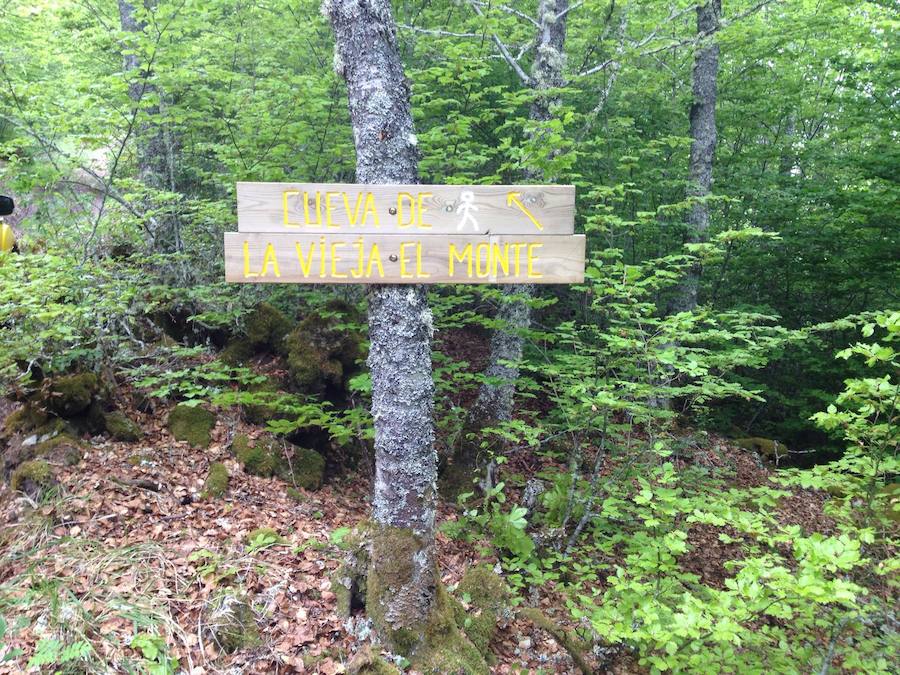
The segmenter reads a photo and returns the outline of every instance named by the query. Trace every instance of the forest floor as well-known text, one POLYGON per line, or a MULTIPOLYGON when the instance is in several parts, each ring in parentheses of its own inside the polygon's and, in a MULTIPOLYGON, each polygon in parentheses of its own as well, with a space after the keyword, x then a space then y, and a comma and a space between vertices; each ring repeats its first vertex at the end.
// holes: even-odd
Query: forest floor
MULTIPOLYGON (((340 673, 367 642, 370 627, 363 616, 340 617, 330 576, 346 555, 339 545, 340 533, 367 517, 369 484, 363 476, 332 476, 319 491, 288 494, 288 485, 277 479, 247 475, 227 450, 234 433, 260 434, 262 430, 242 422, 237 414, 220 414, 210 447, 201 450, 174 440, 164 426, 165 414, 149 415, 128 411, 141 425, 146 436, 138 443, 111 442, 101 437, 85 442, 84 458, 75 466, 58 468, 59 495, 39 504, 5 486, 0 489, 0 609, 9 627, 0 652, 21 649, 21 656, 0 666, 0 673, 24 672, 41 639, 62 634, 67 642, 87 641, 97 661, 108 664, 141 663, 142 655, 129 645, 135 633, 161 634, 165 639, 165 656, 178 659, 184 673, 340 673), (220 588, 237 582, 252 598, 262 643, 227 655, 212 640, 204 625, 210 604, 220 588), (200 496, 210 462, 223 461, 232 475, 227 493, 219 499, 200 496), (275 528, 284 542, 259 546, 248 541, 248 533, 262 527, 275 528)), ((494 673, 573 673, 577 670, 565 649, 547 632, 512 614, 493 642, 494 673)), ((722 566, 735 555, 714 533, 695 526, 689 535, 699 554, 686 557, 685 563, 709 585, 719 585, 727 574, 722 566)), ((480 560, 484 548, 438 535, 442 580, 451 588, 468 568, 480 560)), ((744 486, 764 482, 768 473, 751 455, 717 440, 717 450, 692 461, 732 464, 735 483, 744 486)), ((802 522, 821 532, 830 530, 820 495, 804 494, 781 508, 785 521, 802 522)), ((532 598, 552 620, 565 627, 569 613, 550 583, 532 598)), ((626 652, 596 672, 644 672, 626 652)), ((520 456, 515 471, 533 473, 542 468, 540 458, 520 456)), ((454 518, 455 507, 443 503, 440 519, 454 518)))

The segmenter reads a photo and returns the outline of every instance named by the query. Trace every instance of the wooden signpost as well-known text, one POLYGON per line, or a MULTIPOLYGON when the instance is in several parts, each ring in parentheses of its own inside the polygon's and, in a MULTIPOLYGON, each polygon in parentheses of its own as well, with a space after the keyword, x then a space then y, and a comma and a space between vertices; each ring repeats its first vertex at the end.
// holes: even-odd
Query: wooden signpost
POLYGON ((496 186, 237 183, 239 231, 225 234, 226 281, 249 283, 361 283, 365 284, 478 283, 579 283, 584 280, 585 236, 574 234, 574 186, 496 186))

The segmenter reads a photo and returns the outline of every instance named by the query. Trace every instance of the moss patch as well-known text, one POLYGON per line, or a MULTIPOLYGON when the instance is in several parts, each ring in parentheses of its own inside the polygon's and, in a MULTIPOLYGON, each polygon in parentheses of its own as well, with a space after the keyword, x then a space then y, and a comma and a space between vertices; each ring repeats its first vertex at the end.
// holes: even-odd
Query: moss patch
POLYGON ((265 302, 259 304, 251 315, 245 321, 245 333, 248 341, 255 348, 267 348, 277 353, 284 350, 283 340, 290 330, 292 323, 282 312, 270 304, 265 302))
POLYGON ((203 496, 207 498, 214 497, 221 497, 227 490, 230 478, 226 465, 220 462, 213 462, 210 466, 207 478, 204 485, 203 496))
POLYGON ((295 486, 310 490, 321 488, 326 460, 318 453, 311 450, 289 445, 287 451, 290 456, 286 458, 283 444, 273 438, 265 437, 257 438, 252 446, 248 437, 239 434, 232 440, 231 451, 240 462, 247 473, 264 477, 276 476, 295 486))
POLYGON ((136 454, 128 457, 126 461, 132 466, 139 466, 143 464, 152 464, 154 461, 152 456, 148 454, 136 454))
POLYGON ((12 413, 6 418, 3 428, 5 435, 10 435, 16 433, 26 433, 39 430, 50 422, 50 416, 36 404, 32 403, 27 403, 20 408, 12 413))
POLYGON ((416 555, 422 547, 422 541, 411 530, 381 526, 372 533, 372 556, 367 579, 366 609, 376 629, 394 651, 409 658, 415 669, 423 673, 449 675, 466 675, 490 672, 487 664, 477 649, 458 627, 454 602, 438 579, 437 570, 433 571, 436 585, 434 604, 424 627, 416 621, 417 617, 402 617, 403 610, 394 600, 398 591, 412 580, 417 570, 416 555), (389 604, 393 605, 394 616, 388 620, 383 611, 389 604))
POLYGON ((343 538, 340 546, 347 552, 344 561, 335 571, 332 576, 332 591, 336 594, 337 610, 338 614, 346 618, 350 616, 354 611, 364 609, 366 605, 367 585, 367 575, 370 561, 369 550, 371 526, 366 520, 356 526, 353 531, 343 538))
POLYGON ((357 654, 348 665, 347 671, 348 675, 401 675, 401 671, 395 666, 388 663, 378 655, 374 651, 371 646, 367 646, 357 654))
POLYGON ((261 642, 259 631, 254 613, 251 606, 242 596, 226 591, 215 597, 211 603, 206 622, 209 631, 215 643, 226 653, 232 653, 241 649, 258 646, 261 642))
POLYGON ((471 675, 491 672, 486 661, 478 650, 460 629, 456 622, 453 601, 442 584, 438 583, 434 608, 424 630, 424 644, 410 657, 414 667, 424 673, 436 675, 471 675))
POLYGON ((92 373, 79 373, 56 378, 49 383, 44 399, 47 409, 61 417, 67 418, 86 412, 95 396, 99 394, 100 386, 99 378, 92 373))
MULTIPOLYGON (((353 374, 356 361, 362 357, 362 336, 348 329, 334 316, 326 317, 322 313, 314 312, 306 317, 284 340, 288 370, 294 388, 303 393, 341 393, 349 376, 353 374)), ((343 303, 339 306, 333 303, 328 310, 338 312, 353 317, 354 311, 350 306, 343 303)))
POLYGON ((173 436, 178 440, 185 441, 196 447, 207 447, 211 441, 210 433, 215 425, 216 417, 213 413, 199 406, 195 407, 181 404, 173 409, 168 418, 168 427, 173 436))
POLYGON ((478 565, 467 570, 460 583, 458 591, 471 607, 467 613, 461 604, 456 609, 456 621, 482 655, 487 659, 490 655, 489 645, 495 635, 498 621, 509 601, 510 593, 501 577, 487 565, 478 565))
POLYGON ((243 466, 245 472, 256 476, 269 477, 275 475, 277 464, 277 459, 270 444, 258 438, 253 446, 247 436, 241 434, 234 437, 230 448, 231 452, 243 466))
POLYGON ((788 447, 776 440, 759 437, 748 437, 734 440, 735 445, 744 449, 754 451, 771 460, 774 460, 779 457, 784 457, 788 455, 788 447))
POLYGON ((10 486, 13 491, 22 491, 34 499, 38 499, 56 484, 50 464, 41 460, 34 460, 23 463, 11 473, 10 486))
POLYGON ((304 448, 294 448, 293 455, 283 468, 281 475, 284 480, 289 481, 298 487, 310 490, 317 490, 322 486, 325 464, 324 458, 317 452, 304 448))
POLYGON ((105 428, 109 434, 114 440, 126 442, 134 442, 139 440, 143 437, 143 432, 137 424, 122 412, 114 411, 115 412, 104 413, 103 418, 105 428))
POLYGON ((245 338, 236 338, 231 340, 219 354, 219 359, 229 365, 240 365, 245 363, 251 359, 255 353, 253 345, 245 338))
POLYGON ((244 538, 244 543, 249 545, 255 542, 264 541, 269 541, 272 543, 283 544, 287 541, 274 528, 268 527, 262 527, 249 531, 244 538))
POLYGON ((306 501, 306 495, 300 490, 296 488, 292 487, 288 487, 286 491, 288 498, 297 503, 302 503, 306 501))

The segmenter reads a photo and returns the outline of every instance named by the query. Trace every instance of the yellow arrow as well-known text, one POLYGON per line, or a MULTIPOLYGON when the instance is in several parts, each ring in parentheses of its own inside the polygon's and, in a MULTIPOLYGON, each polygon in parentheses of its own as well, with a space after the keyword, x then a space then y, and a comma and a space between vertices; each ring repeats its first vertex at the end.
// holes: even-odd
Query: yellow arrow
POLYGON ((0 252, 7 252, 11 250, 15 243, 15 237, 14 233, 9 225, 2 223, 0 226, 0 252))
POLYGON ((510 206, 514 204, 531 220, 538 229, 542 231, 543 227, 530 211, 526 208, 519 198, 522 194, 519 192, 511 192, 513 191, 507 193, 507 206, 510 206))

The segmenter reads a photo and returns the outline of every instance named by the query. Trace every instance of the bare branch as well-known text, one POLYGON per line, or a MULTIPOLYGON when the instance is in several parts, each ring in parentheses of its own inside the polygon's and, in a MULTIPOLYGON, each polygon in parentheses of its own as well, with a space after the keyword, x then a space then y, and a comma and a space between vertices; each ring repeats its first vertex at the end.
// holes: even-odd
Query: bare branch
MULTIPOLYGON (((482 1, 483 0, 470 0, 471 3, 480 7, 489 7, 494 9, 498 9, 505 12, 518 17, 530 23, 536 28, 540 28, 539 22, 533 18, 522 12, 506 5, 498 5, 482 1)), ((564 14, 563 12, 560 16, 564 14)))
MULTIPOLYGON (((663 28, 675 21, 682 16, 697 9, 697 4, 693 4, 679 10, 672 10, 667 17, 648 34, 642 39, 631 46, 632 49, 637 50, 645 46, 654 40, 663 28)), ((614 59, 610 59, 602 63, 582 71, 577 75, 580 77, 588 76, 604 70, 614 62, 614 59)), ((669 48, 670 45, 665 48, 669 48)))
POLYGON ((568 6, 568 7, 554 17, 556 21, 564 17, 569 13, 579 8, 584 4, 584 0, 580 0, 580 1, 568 6))
POLYGON ((578 74, 579 77, 585 77, 596 73, 604 70, 613 64, 616 63, 616 59, 609 59, 584 71, 578 74))
MULTIPOLYGON (((531 78, 527 75, 518 62, 511 54, 505 44, 501 41, 497 35, 492 33, 491 37, 503 57, 519 78, 523 85, 527 86, 531 86, 531 78)), ((470 0, 470 3, 476 13, 483 18, 484 14, 481 9, 477 0, 470 0)))
POLYGON ((398 28, 424 34, 446 37, 469 38, 479 38, 483 36, 478 33, 462 33, 433 29, 428 29, 406 24, 398 24, 398 28))

